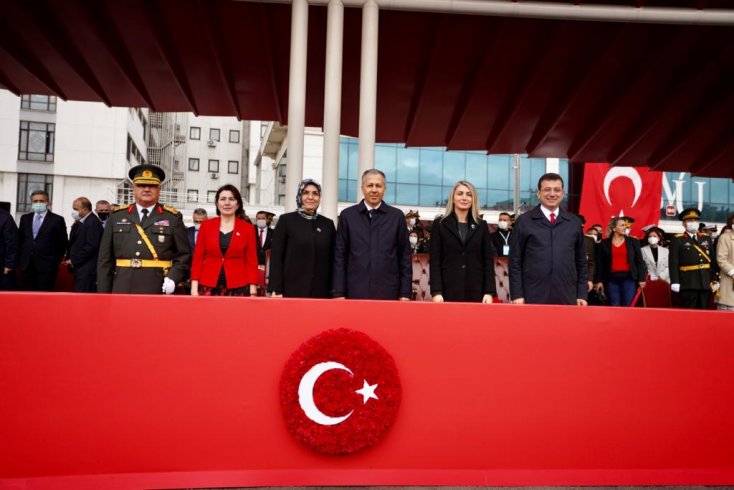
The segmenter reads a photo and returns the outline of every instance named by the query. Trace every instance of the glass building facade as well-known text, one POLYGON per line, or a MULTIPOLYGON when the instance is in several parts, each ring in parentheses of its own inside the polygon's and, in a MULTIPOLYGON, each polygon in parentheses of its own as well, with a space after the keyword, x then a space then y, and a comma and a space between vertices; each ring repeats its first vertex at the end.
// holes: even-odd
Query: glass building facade
MULTIPOLYGON (((484 152, 464 151, 447 151, 443 148, 406 148, 400 144, 376 144, 375 157, 376 167, 386 174, 387 188, 384 201, 392 205, 407 206, 444 207, 453 184, 460 180, 467 180, 477 188, 482 209, 491 210, 513 210, 515 178, 512 155, 488 155, 484 152)), ((339 200, 343 202, 356 202, 358 174, 358 139, 342 137, 340 144, 339 200)), ((534 206, 537 202, 535 191, 538 179, 546 172, 546 158, 529 158, 522 156, 520 167, 520 196, 523 208, 534 206)), ((568 160, 560 160, 560 174, 568 181, 568 160)))
MULTIPOLYGON (((385 173, 387 182, 385 202, 403 207, 419 206, 432 207, 443 207, 455 182, 459 180, 469 180, 477 188, 482 209, 513 211, 515 180, 512 155, 488 155, 483 152, 465 151, 447 151, 443 148, 406 148, 401 144, 377 144, 375 157, 376 167, 385 173)), ((665 172, 663 193, 661 197, 661 221, 677 221, 677 216, 668 216, 666 207, 673 205, 677 209, 696 207, 701 208, 703 221, 720 223, 725 222, 728 215, 734 213, 734 184, 730 179, 720 178, 692 177, 689 173, 665 172)), ((356 202, 358 174, 358 142, 356 138, 342 137, 340 143, 339 202, 356 202)), ((521 155, 520 172, 520 187, 521 210, 528 209, 538 203, 535 193, 539 177, 546 172, 547 164, 545 158, 529 158, 521 155)), ((567 200, 569 183, 569 164, 567 159, 559 159, 559 172, 566 182, 567 200)))

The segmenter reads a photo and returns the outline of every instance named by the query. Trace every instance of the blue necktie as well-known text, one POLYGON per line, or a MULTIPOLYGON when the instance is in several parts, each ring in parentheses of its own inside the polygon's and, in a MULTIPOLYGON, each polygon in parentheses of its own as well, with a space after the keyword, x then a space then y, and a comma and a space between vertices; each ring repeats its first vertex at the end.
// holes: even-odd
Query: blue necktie
POLYGON ((33 238, 35 239, 37 236, 41 226, 41 220, 42 218, 40 214, 35 214, 35 215, 32 227, 33 238))

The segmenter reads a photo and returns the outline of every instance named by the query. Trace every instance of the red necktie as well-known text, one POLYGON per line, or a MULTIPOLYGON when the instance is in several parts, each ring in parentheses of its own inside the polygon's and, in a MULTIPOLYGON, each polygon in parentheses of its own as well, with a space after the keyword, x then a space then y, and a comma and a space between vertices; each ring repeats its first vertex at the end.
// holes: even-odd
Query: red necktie
POLYGON ((550 213, 550 220, 551 224, 554 224, 555 222, 555 213, 550 213))

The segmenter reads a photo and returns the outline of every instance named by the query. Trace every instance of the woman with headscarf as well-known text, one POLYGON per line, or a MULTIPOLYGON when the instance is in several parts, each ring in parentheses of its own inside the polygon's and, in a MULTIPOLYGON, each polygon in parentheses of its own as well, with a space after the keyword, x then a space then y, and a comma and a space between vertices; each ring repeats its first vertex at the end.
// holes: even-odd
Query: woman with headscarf
POLYGON ((335 227, 333 221, 317 213, 321 195, 321 186, 312 179, 306 179, 300 183, 296 197, 297 211, 281 215, 275 228, 271 250, 268 290, 272 297, 289 297, 330 298, 335 236, 335 227))
POLYGON ((486 222, 479 217, 479 201, 477 192, 473 185, 466 181, 459 181, 453 187, 448 199, 445 215, 436 219, 431 229, 432 237, 430 243, 430 286, 433 302, 449 301, 493 303, 493 297, 497 295, 491 239, 486 222))

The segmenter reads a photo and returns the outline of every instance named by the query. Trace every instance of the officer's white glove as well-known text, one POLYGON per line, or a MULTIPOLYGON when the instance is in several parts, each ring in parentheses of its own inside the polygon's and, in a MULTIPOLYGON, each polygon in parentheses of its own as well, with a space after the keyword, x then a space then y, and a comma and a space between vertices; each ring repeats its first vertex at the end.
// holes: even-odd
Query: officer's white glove
POLYGON ((671 284, 671 289, 672 291, 677 293, 680 292, 680 284, 671 284))
POLYGON ((167 277, 165 277, 163 282, 162 291, 163 293, 168 294, 172 294, 175 290, 176 285, 174 281, 167 277))
POLYGON ((720 283, 717 281, 712 281, 711 284, 711 289, 712 293, 716 293, 720 288, 720 283))
POLYGON ((729 276, 733 276, 734 278, 734 269, 730 270, 727 274, 729 276))

